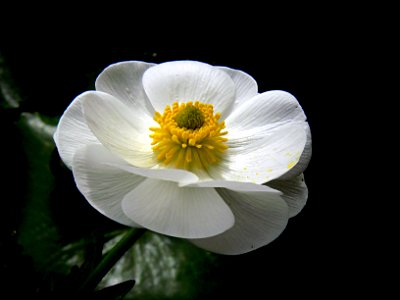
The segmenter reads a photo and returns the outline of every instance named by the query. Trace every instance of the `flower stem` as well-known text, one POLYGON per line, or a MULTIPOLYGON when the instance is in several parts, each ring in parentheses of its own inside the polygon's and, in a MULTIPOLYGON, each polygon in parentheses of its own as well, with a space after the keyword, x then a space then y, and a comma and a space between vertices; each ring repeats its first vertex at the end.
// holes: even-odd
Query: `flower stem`
POLYGON ((93 291, 103 278, 110 270, 115 264, 134 244, 147 230, 140 228, 141 229, 135 228, 129 230, 113 248, 105 254, 96 268, 92 271, 84 282, 80 287, 79 292, 81 293, 85 293, 93 291))

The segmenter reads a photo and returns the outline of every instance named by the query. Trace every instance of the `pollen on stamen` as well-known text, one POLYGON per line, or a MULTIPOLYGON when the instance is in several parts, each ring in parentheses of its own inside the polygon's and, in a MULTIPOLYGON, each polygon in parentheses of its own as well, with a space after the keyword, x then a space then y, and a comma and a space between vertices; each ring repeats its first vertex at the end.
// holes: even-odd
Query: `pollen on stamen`
POLYGON ((171 106, 167 105, 163 114, 156 112, 153 119, 159 124, 159 127, 150 127, 152 141, 151 143, 156 159, 163 165, 174 168, 181 168, 193 171, 201 169, 207 171, 211 166, 219 163, 228 147, 226 143, 229 140, 225 137, 228 133, 225 129, 225 121, 219 122, 222 114, 213 112, 213 105, 196 101, 194 102, 182 103, 174 102, 171 106))

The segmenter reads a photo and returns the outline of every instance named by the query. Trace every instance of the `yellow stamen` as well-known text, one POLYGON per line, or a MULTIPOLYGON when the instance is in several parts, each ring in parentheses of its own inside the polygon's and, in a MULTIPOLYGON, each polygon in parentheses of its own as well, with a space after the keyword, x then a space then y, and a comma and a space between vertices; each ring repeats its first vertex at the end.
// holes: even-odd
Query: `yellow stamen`
POLYGON ((156 112, 153 119, 159 124, 159 127, 150 127, 152 142, 151 144, 156 158, 162 164, 168 166, 190 170, 190 171, 203 170, 207 171, 210 166, 219 163, 225 151, 228 147, 225 143, 229 140, 223 136, 229 134, 225 129, 225 121, 219 122, 222 114, 213 112, 213 105, 197 102, 180 103, 175 102, 170 106, 166 106, 163 114, 156 112))

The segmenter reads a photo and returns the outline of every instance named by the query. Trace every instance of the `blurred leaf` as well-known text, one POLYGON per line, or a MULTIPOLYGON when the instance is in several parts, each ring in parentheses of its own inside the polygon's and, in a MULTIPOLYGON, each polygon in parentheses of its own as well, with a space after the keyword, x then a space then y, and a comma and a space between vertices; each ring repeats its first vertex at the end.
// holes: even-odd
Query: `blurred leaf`
POLYGON ((13 80, 9 70, 1 53, 0 54, 0 106, 3 108, 15 108, 19 107, 21 100, 18 90, 13 80))
POLYGON ((50 171, 49 163, 54 146, 52 136, 55 130, 56 119, 45 118, 37 114, 23 113, 17 125, 20 130, 22 139, 22 144, 25 154, 27 162, 27 176, 25 200, 26 201, 22 209, 22 220, 18 232, 18 241, 23 247, 25 253, 33 258, 34 264, 38 270, 42 270, 48 260, 59 247, 58 243, 60 236, 52 218, 49 205, 51 192, 54 186, 54 179, 50 171))
POLYGON ((132 228, 132 229, 126 231, 126 232, 122 237, 108 252, 101 256, 101 251, 103 248, 103 244, 100 250, 98 263, 91 268, 81 284, 79 288, 79 292, 87 293, 86 292, 94 291, 101 281, 115 265, 119 260, 142 236, 146 231, 145 229, 132 228))
POLYGON ((98 300, 102 300, 123 299, 126 294, 133 288, 135 284, 135 280, 130 280, 123 282, 103 289, 94 293, 93 298, 93 299, 98 300))
MULTIPOLYGON (((196 247, 184 240, 169 237, 150 232, 147 232, 120 260, 103 280, 100 286, 108 286, 133 278, 136 282, 135 288, 127 294, 126 299, 202 299, 212 293, 217 283, 209 278, 218 264, 218 256, 202 250, 196 247)), ((114 240, 107 247, 111 247, 114 240)))

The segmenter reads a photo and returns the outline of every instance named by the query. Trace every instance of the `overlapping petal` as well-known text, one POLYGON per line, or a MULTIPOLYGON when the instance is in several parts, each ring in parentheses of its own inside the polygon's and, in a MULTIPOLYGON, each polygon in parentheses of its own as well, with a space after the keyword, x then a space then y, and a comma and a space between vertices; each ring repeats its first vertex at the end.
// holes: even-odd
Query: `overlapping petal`
POLYGON ((303 127, 306 133, 307 139, 306 138, 306 143, 303 151, 297 164, 290 170, 286 173, 282 175, 281 179, 289 179, 297 177, 305 171, 311 159, 312 153, 312 144, 311 131, 308 123, 307 122, 303 122, 303 127))
POLYGON ((72 168, 72 162, 74 154, 82 147, 89 144, 101 144, 93 134, 87 125, 83 114, 82 105, 82 101, 92 92, 86 92, 74 99, 63 114, 59 122, 54 138, 60 156, 66 165, 70 168, 72 168))
POLYGON ((306 134, 301 123, 290 123, 267 131, 248 130, 244 130, 239 133, 231 135, 228 142, 229 148, 226 154, 227 160, 219 166, 217 172, 226 180, 250 182, 260 184, 278 178, 287 172, 297 164, 303 151, 306 141, 306 134))
POLYGON ((273 188, 282 192, 281 196, 288 206, 289 210, 289 216, 290 218, 295 216, 302 210, 306 203, 308 198, 308 189, 303 174, 287 179, 279 179, 268 182, 268 186, 273 188))
POLYGON ((172 236, 184 238, 202 238, 216 235, 222 233, 234 225, 234 217, 230 209, 213 187, 211 188, 179 187, 177 183, 154 179, 149 178, 125 196, 122 203, 123 210, 125 214, 142 226, 154 231, 172 236))
POLYGON ((302 173, 306 168, 311 158, 311 133, 303 110, 295 97, 288 92, 276 90, 277 91, 269 91, 258 95, 248 100, 234 111, 226 120, 227 126, 230 130, 231 136, 235 137, 248 135, 249 136, 259 136, 270 131, 291 123, 296 123, 303 127, 306 134, 306 142, 296 165, 291 170, 284 174, 284 178, 289 178, 294 177, 302 173))
POLYGON ((144 167, 151 167, 156 164, 153 159, 151 144, 151 140, 149 136, 149 127, 156 124, 150 116, 135 110, 131 109, 111 95, 101 92, 89 92, 85 94, 85 98, 82 104, 86 123, 93 133, 104 146, 135 166, 144 167))
MULTIPOLYGON (((72 170, 78 187, 92 206, 108 217, 123 224, 131 226, 140 226, 135 222, 126 216, 122 210, 122 201, 125 196, 136 188, 147 179, 155 180, 161 182, 172 183, 177 186, 195 183, 199 180, 194 174, 184 170, 170 169, 153 169, 137 168, 133 167, 127 162, 111 152, 101 145, 92 144, 81 148, 77 151, 74 157, 72 170)), ((145 202, 149 196, 143 195, 145 202)))
POLYGON ((143 76, 143 86, 155 110, 159 112, 163 112, 166 106, 171 104, 176 101, 178 102, 199 101, 205 103, 210 103, 214 105, 214 110, 221 113, 223 117, 230 111, 234 103, 235 97, 235 84, 229 75, 223 71, 204 63, 189 61, 177 61, 175 62, 169 62, 158 65, 151 68, 146 71, 143 76))
POLYGON ((234 83, 236 92, 235 95, 235 107, 242 104, 246 101, 252 98, 258 94, 258 86, 256 82, 253 77, 242 71, 233 69, 226 67, 219 67, 217 68, 225 72, 230 76, 234 83))
POLYGON ((280 235, 286 226, 288 219, 288 207, 276 191, 243 191, 241 192, 222 188, 217 191, 223 199, 227 202, 235 217, 235 225, 230 229, 219 235, 202 239, 191 239, 190 241, 197 246, 210 251, 221 254, 233 255, 242 254, 254 250, 271 242, 280 235))
POLYGON ((78 150, 74 157, 72 167, 75 180, 78 188, 92 206, 110 219, 128 226, 139 227, 139 225, 125 215, 122 210, 121 203, 124 196, 146 179, 145 177, 134 174, 123 169, 117 166, 128 165, 128 163, 117 156, 113 154, 101 145, 88 145, 78 150))
POLYGON ((305 121, 306 117, 300 105, 294 96, 287 92, 283 91, 269 91, 258 95, 250 99, 235 109, 226 120, 226 123, 229 128, 244 130, 257 128, 277 123, 278 124, 289 122, 305 121))
POLYGON ((98 77, 95 84, 97 91, 101 91, 112 95, 124 103, 129 107, 144 114, 147 114, 153 117, 154 110, 143 88, 142 79, 144 72, 149 68, 156 64, 147 63, 138 61, 125 61, 108 66, 98 77))

